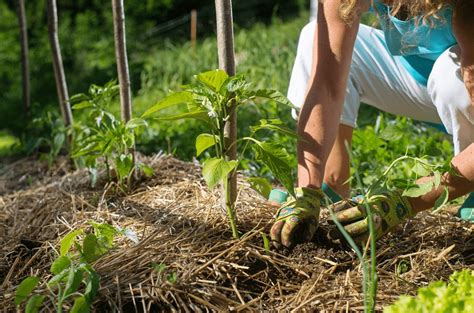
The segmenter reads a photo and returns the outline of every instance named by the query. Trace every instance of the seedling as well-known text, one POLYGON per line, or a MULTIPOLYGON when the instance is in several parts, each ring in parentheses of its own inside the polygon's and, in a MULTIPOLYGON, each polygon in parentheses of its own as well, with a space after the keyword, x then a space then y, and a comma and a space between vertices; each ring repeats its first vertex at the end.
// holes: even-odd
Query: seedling
MULTIPOLYGON (((243 105, 253 103, 258 98, 274 101, 280 104, 293 107, 287 98, 277 91, 264 89, 258 90, 252 90, 249 83, 240 75, 229 77, 223 70, 214 70, 195 75, 196 83, 184 87, 184 91, 172 93, 143 114, 142 119, 168 108, 176 106, 183 106, 184 113, 168 116, 161 116, 156 119, 163 120, 196 119, 208 124, 210 133, 200 134, 196 139, 196 155, 199 156, 207 150, 209 156, 203 162, 202 174, 210 189, 212 189, 219 184, 224 184, 224 194, 227 213, 233 237, 238 239, 239 235, 236 224, 235 199, 231 199, 226 181, 227 175, 235 173, 243 159, 247 149, 251 143, 256 160, 267 165, 273 173, 289 191, 293 192, 294 183, 290 163, 290 157, 284 148, 273 142, 263 142, 256 139, 255 134, 263 129, 278 132, 284 135, 297 137, 293 131, 285 127, 280 120, 261 120, 260 124, 250 128, 250 135, 225 144, 224 126, 231 114, 231 103, 235 103, 235 110, 239 110, 243 105), (238 144, 239 151, 237 160, 230 160, 226 158, 227 151, 238 144)), ((262 180, 253 180, 252 185, 261 185, 260 189, 268 191, 268 184, 262 183, 262 180)))
POLYGON ((119 235, 124 235, 136 243, 135 235, 129 230, 120 230, 108 224, 91 222, 92 232, 81 229, 70 232, 60 242, 60 254, 52 264, 50 270, 52 277, 46 282, 41 284, 42 288, 31 294, 40 284, 40 278, 35 276, 28 277, 21 282, 16 291, 15 304, 19 306, 28 299, 25 309, 27 313, 37 312, 48 298, 55 308, 56 312, 63 312, 65 305, 72 302, 72 306, 69 312, 77 313, 82 312, 89 312, 92 303, 99 289, 100 283, 100 278, 91 264, 103 255, 113 248, 114 238, 119 235))
POLYGON ((136 170, 142 170, 145 174, 149 176, 153 174, 153 170, 144 164, 135 162, 132 151, 135 145, 135 138, 138 132, 149 124, 143 119, 137 118, 132 119, 126 123, 115 117, 108 108, 118 93, 118 87, 114 82, 110 82, 104 86, 91 85, 88 94, 79 94, 72 97, 70 102, 74 103, 73 109, 87 111, 87 124, 75 124, 75 143, 73 157, 82 165, 88 168, 91 175, 92 184, 94 185, 97 179, 97 174, 98 170, 101 166, 105 166, 106 173, 109 181, 115 178, 122 188, 130 185, 130 181, 133 174, 136 170))

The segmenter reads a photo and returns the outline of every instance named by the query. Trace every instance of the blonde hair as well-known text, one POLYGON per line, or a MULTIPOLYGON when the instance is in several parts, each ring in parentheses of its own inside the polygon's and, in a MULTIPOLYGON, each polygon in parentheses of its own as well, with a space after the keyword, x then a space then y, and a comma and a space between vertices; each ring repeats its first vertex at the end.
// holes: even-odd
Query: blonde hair
MULTIPOLYGON (((423 23, 429 23, 430 18, 439 18, 438 13, 445 6, 453 4, 456 0, 393 0, 390 4, 392 7, 392 14, 395 15, 402 10, 408 14, 408 18, 418 17, 423 23)), ((339 11, 342 18, 349 23, 354 20, 355 16, 359 15, 358 8, 358 2, 361 0, 341 0, 339 11)), ((372 4, 373 0, 371 0, 372 4)))

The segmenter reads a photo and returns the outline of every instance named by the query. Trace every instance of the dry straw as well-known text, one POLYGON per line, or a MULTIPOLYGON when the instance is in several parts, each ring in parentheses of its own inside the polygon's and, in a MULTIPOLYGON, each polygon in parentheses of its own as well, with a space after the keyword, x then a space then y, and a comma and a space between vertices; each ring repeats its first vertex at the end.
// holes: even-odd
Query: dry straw
MULTIPOLYGON (((158 155, 154 157, 141 157, 143 161, 152 165, 156 173, 154 177, 143 181, 128 195, 117 193, 113 187, 89 189, 87 174, 83 170, 70 173, 66 161, 59 161, 51 171, 34 159, 23 159, 3 166, 0 175, 0 310, 7 312, 16 311, 13 303, 14 289, 26 275, 39 275, 46 279, 61 237, 72 229, 87 227, 89 220, 107 222, 119 227, 133 229, 141 241, 136 245, 125 239, 119 239, 115 249, 93 264, 101 277, 101 289, 93 308, 98 312, 113 311, 170 311, 195 312, 211 310, 218 311, 292 310, 347 311, 362 311, 361 271, 354 253, 348 248, 327 240, 325 234, 329 226, 323 223, 315 242, 298 246, 288 257, 264 249, 261 233, 268 231, 275 209, 271 207, 239 178, 239 198, 237 203, 240 229, 244 234, 241 240, 232 240, 224 213, 220 209, 217 195, 209 192, 200 175, 200 168, 196 164, 183 162, 167 156, 158 155), (166 269, 160 273, 151 266, 152 262, 166 265, 166 269), (169 275, 176 274, 176 282, 170 282, 169 275)), ((378 270, 380 279, 377 309, 394 301, 400 294, 414 294, 417 288, 437 279, 447 279, 452 272, 464 268, 474 269, 474 250, 473 227, 447 213, 437 215, 423 214, 385 238, 378 245, 378 270)))

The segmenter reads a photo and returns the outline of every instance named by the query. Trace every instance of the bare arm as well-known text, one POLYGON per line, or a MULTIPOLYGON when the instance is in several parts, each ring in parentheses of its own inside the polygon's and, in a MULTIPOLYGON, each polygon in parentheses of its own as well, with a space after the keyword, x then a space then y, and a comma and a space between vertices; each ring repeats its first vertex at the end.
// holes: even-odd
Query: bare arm
MULTIPOLYGON (((298 122, 298 132, 303 139, 298 142, 298 186, 320 188, 324 174, 324 170, 327 159, 335 141, 344 99, 346 86, 349 73, 354 45, 359 25, 359 15, 355 16, 353 22, 349 24, 342 20, 339 15, 340 0, 326 0, 319 4, 317 30, 316 28, 313 50, 313 65, 312 74, 305 102, 301 111, 298 122)), ((360 0, 357 8, 357 12, 365 12, 369 7, 368 1, 360 0)))

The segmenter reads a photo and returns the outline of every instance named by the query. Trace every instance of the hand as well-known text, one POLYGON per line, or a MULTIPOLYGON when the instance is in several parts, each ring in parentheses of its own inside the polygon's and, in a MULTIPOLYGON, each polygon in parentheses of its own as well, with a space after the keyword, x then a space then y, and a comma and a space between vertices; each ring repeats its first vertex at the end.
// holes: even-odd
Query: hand
POLYGON ((318 227, 320 210, 320 202, 323 196, 322 191, 310 188, 303 187, 295 189, 296 198, 291 198, 277 211, 276 220, 270 231, 271 238, 274 246, 279 249, 284 248, 291 249, 298 243, 310 241, 313 237, 318 227))
MULTIPOLYGON (((376 240, 387 233, 397 225, 412 217, 416 214, 410 204, 406 197, 401 196, 401 194, 395 191, 392 191, 377 195, 367 197, 368 205, 372 210, 376 240)), ((370 233, 368 223, 368 218, 366 212, 366 205, 363 197, 358 197, 351 200, 344 200, 334 204, 333 209, 335 215, 335 219, 341 223, 345 229, 355 242, 359 244, 368 240, 370 233)), ((343 239, 342 233, 338 229, 333 231, 329 234, 332 239, 343 239)))

